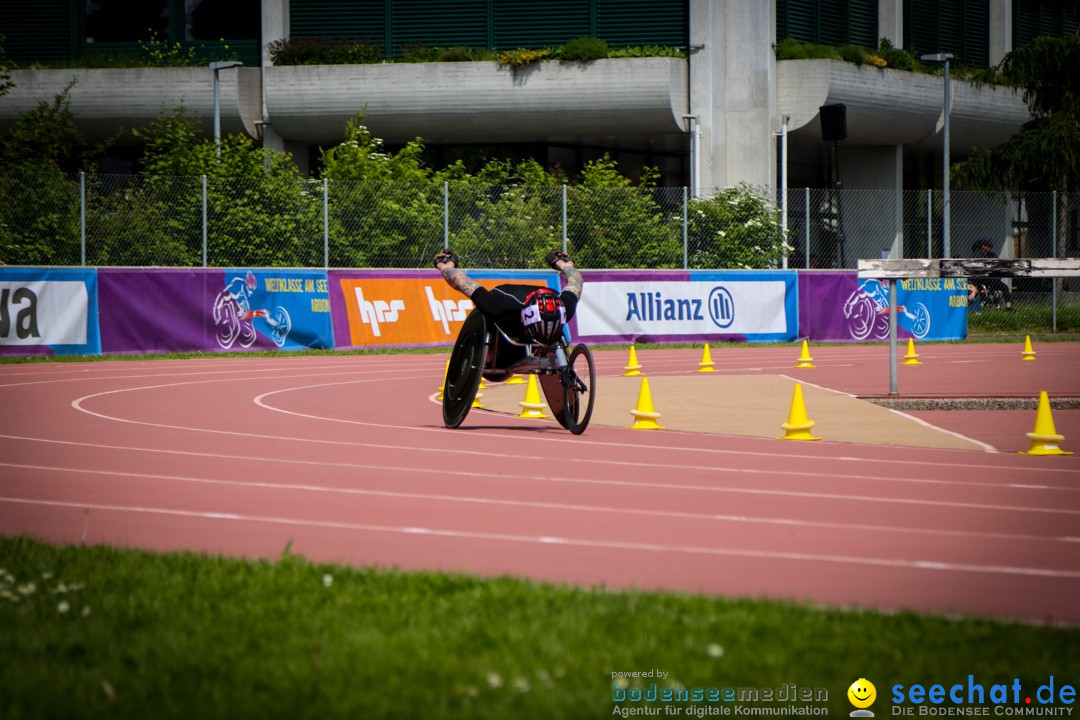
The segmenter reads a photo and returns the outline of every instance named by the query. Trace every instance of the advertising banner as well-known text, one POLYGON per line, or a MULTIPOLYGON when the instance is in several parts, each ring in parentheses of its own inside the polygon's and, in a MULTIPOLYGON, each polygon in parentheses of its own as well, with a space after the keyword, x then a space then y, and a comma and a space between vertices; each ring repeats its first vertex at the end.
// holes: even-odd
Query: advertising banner
MULTIPOLYGON (((333 332, 337 348, 395 347, 453 345, 462 323, 474 306, 470 300, 448 285, 437 271, 405 270, 331 270, 329 274, 330 300, 334 325, 333 332)), ((559 289, 559 277, 555 272, 470 270, 469 277, 488 289, 503 283, 531 284, 559 289)))
POLYGON ((792 271, 653 271, 649 272, 586 272, 583 296, 571 328, 575 337, 591 343, 660 342, 688 342, 724 340, 749 341, 782 341, 795 339, 798 334, 796 300, 796 274, 792 271))
POLYGON ((218 344, 224 349, 240 349, 248 347, 291 350, 309 348, 330 348, 334 347, 327 277, 325 271, 294 269, 225 269, 224 286, 216 296, 212 314, 218 344))
POLYGON ((11 355, 50 354, 98 354, 101 350, 98 317, 97 273, 94 269, 76 268, 18 268, 0 267, 0 354, 11 355))
MULTIPOLYGON (((799 299, 800 328, 803 336, 811 340, 869 342, 887 340, 889 335, 889 295, 888 282, 883 280, 859 280, 855 271, 802 272, 799 276, 799 299)), ((899 339, 934 340, 957 340, 966 338, 967 320, 967 282, 963 279, 939 278, 913 278, 899 281, 897 289, 897 335, 899 339)))
POLYGON ((264 349, 296 349, 308 347, 333 347, 325 273, 313 270, 156 269, 104 268, 99 271, 103 353, 138 353, 264 349))

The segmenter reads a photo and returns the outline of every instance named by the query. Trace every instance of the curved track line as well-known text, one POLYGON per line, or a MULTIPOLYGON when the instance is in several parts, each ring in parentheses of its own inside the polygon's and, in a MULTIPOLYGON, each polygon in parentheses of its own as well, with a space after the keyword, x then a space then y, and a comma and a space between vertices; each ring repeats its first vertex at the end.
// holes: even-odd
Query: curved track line
POLYGON ((448 538, 621 550, 731 557, 765 560, 776 560, 884 567, 897 569, 1008 575, 1071 579, 1080 579, 1080 571, 1054 570, 1005 566, 982 565, 916 560, 898 560, 882 558, 862 558, 851 556, 769 551, 759 551, 730 548, 591 540, 559 537, 443 530, 433 528, 324 521, 302 520, 282 517, 215 513, 135 506, 120 506, 0 497, 0 502, 122 512, 155 514, 212 519, 220 519, 384 533, 420 535, 448 538))
MULTIPOLYGON (((1071 537, 1031 535, 863 524, 851 524, 755 516, 700 513, 518 500, 469 496, 332 487, 308 484, 224 480, 178 475, 172 475, 9 463, 0 463, 2 467, 121 477, 140 478, 217 486, 222 486, 392 498, 578 512, 589 512, 712 521, 739 524, 757 524, 853 531, 892 532, 908 534, 1042 542, 1079 542, 1080 538, 1071 537)), ((474 473, 459 472, 453 474, 474 476, 474 473)))

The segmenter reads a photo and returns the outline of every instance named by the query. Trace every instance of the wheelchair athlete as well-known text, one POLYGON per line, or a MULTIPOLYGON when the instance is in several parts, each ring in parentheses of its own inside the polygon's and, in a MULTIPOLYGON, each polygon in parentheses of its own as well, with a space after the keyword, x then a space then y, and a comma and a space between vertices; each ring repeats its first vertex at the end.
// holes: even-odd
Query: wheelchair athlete
MULTIPOLYGON (((545 286, 505 283, 489 290, 470 278, 459 268, 457 257, 451 251, 435 255, 434 263, 448 284, 471 299, 477 309, 490 321, 494 323, 510 338, 516 341, 533 343, 545 347, 554 346, 562 335, 564 324, 573 318, 583 287, 582 276, 566 253, 558 251, 549 254, 545 260, 554 269, 562 273, 566 281, 565 289, 559 295, 545 286)), ((504 368, 524 356, 525 349, 501 344, 496 358, 498 367, 504 368)), ((495 381, 502 379, 495 372, 486 372, 485 378, 495 381)))

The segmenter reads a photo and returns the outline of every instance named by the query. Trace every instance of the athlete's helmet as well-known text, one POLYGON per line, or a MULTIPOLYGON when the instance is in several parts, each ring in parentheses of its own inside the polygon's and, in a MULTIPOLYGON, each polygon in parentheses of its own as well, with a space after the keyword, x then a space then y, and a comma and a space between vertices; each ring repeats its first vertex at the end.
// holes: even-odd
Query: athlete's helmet
POLYGON ((521 321, 527 337, 537 344, 548 346, 555 345, 562 333, 565 322, 565 308, 558 295, 549 288, 539 288, 527 296, 523 304, 521 315, 521 321))

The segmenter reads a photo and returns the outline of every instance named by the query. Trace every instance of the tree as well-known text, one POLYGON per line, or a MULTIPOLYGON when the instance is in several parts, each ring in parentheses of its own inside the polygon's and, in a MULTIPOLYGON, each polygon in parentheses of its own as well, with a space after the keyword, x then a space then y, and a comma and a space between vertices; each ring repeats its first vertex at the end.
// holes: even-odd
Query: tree
POLYGON ((952 176, 956 181, 979 190, 1008 190, 1018 194, 1027 191, 1059 191, 1057 253, 1064 256, 1069 232, 1069 191, 1080 184, 1080 71, 1080 34, 1060 38, 1042 37, 1007 54, 998 66, 989 70, 978 82, 992 84, 996 73, 1010 84, 1023 89, 1023 97, 1031 116, 1018 133, 993 149, 977 149, 970 159, 954 166, 952 176))

